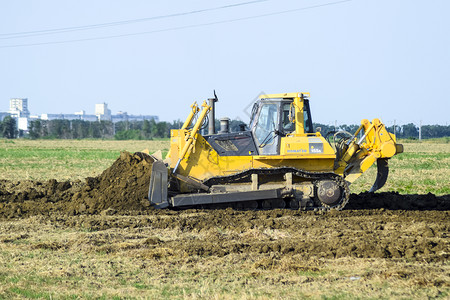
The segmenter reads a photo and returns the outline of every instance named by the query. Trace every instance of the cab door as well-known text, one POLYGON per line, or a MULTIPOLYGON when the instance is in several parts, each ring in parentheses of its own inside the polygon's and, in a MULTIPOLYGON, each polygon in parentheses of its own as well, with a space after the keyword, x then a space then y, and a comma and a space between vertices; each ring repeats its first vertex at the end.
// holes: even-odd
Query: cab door
POLYGON ((254 135, 256 144, 260 155, 275 155, 279 154, 280 135, 278 130, 280 122, 280 115, 279 110, 280 102, 261 102, 258 111, 256 119, 252 130, 254 135))

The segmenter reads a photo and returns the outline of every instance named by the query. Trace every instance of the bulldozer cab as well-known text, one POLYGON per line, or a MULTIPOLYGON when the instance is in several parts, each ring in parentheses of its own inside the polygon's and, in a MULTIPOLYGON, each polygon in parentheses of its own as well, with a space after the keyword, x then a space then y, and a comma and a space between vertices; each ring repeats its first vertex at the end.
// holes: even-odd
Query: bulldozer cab
POLYGON ((252 114, 250 127, 254 137, 260 155, 280 155, 280 142, 281 138, 291 134, 301 134, 313 133, 313 129, 311 115, 309 105, 309 100, 305 97, 296 104, 293 97, 283 97, 284 95, 288 96, 287 93, 282 96, 277 94, 276 97, 262 97, 255 103, 252 114), (301 122, 300 126, 295 125, 297 122, 301 122))

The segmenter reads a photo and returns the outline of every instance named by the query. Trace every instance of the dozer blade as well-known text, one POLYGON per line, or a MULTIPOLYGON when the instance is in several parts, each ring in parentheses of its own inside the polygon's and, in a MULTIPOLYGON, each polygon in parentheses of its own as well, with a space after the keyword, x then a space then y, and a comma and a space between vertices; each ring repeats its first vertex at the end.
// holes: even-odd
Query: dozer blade
POLYGON ((152 206, 156 208, 165 208, 169 206, 167 196, 167 192, 168 184, 167 186, 168 174, 168 170, 163 161, 155 161, 152 166, 151 178, 150 181, 148 198, 152 206))
POLYGON ((377 176, 375 182, 369 191, 370 192, 374 192, 383 187, 387 180, 389 171, 388 163, 388 159, 386 158, 380 158, 378 159, 377 160, 377 176))

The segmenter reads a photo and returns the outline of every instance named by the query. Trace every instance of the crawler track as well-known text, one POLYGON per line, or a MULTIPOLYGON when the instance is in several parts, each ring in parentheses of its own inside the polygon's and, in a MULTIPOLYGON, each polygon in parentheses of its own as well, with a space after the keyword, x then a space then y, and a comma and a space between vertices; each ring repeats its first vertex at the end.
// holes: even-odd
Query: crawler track
MULTIPOLYGON (((328 209, 342 210, 349 201, 350 191, 348 185, 342 177, 336 174, 329 172, 310 172, 290 167, 283 167, 279 168, 272 168, 268 169, 264 168, 258 169, 251 169, 231 175, 212 177, 202 183, 210 187, 214 185, 225 184, 239 184, 252 182, 251 181, 252 174, 283 178, 284 174, 291 173, 298 179, 299 178, 307 182, 309 181, 315 187, 317 187, 317 183, 325 180, 334 181, 341 188, 341 196, 338 203, 334 205, 328 205, 322 202, 316 197, 313 198, 313 205, 306 208, 309 209, 313 209, 330 210, 328 209)), ((285 197, 294 197, 294 195, 291 191, 291 195, 285 195, 285 197)))

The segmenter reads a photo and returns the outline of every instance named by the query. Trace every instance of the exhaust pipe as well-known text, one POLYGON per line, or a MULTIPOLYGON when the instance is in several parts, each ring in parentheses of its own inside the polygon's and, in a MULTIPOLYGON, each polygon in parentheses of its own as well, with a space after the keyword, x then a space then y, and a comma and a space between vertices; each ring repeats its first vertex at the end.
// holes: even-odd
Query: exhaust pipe
POLYGON ((212 135, 215 134, 215 102, 218 102, 218 99, 214 89, 214 98, 210 98, 208 99, 209 105, 211 108, 211 109, 208 116, 209 120, 208 129, 208 135, 212 135))

